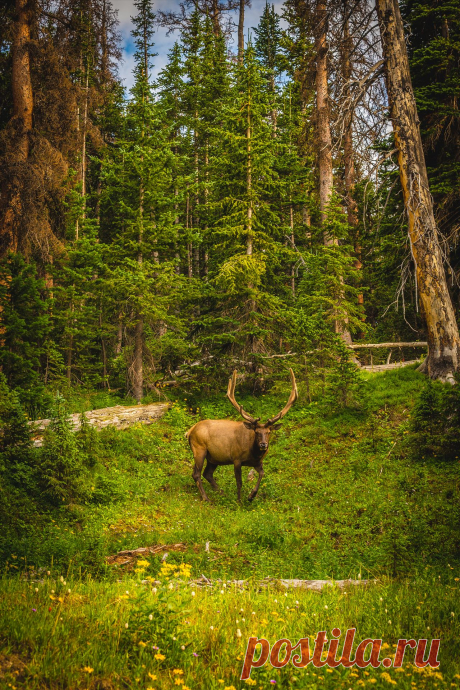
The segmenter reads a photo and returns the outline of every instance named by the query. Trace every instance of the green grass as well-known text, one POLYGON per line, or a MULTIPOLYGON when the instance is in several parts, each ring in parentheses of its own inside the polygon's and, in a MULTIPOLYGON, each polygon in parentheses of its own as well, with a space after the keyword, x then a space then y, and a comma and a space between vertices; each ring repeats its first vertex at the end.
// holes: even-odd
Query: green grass
POLYGON ((412 581, 397 584, 384 580, 368 587, 352 588, 345 593, 335 588, 320 594, 308 591, 257 591, 256 586, 242 593, 229 586, 211 591, 197 589, 195 597, 187 586, 169 590, 167 579, 155 591, 139 582, 144 573, 124 578, 122 582, 110 583, 70 577, 62 583, 52 572, 39 583, 29 583, 10 578, 0 581, 0 627, 5 644, 2 655, 16 663, 17 674, 9 674, 3 679, 16 687, 39 688, 148 688, 167 689, 176 687, 174 669, 180 669, 186 686, 193 689, 203 688, 246 687, 239 680, 248 636, 266 637, 272 644, 283 636, 295 642, 302 637, 313 637, 321 630, 357 628, 357 640, 382 637, 385 646, 380 657, 393 655, 398 638, 441 638, 439 671, 420 671, 413 666, 413 655, 408 652, 401 671, 312 668, 297 670, 291 664, 278 671, 269 665, 252 671, 251 677, 259 688, 271 688, 270 680, 276 680, 278 688, 357 688, 362 687, 389 688, 392 683, 403 689, 424 688, 458 687, 454 676, 458 674, 458 639, 460 632, 458 617, 459 588, 451 571, 446 571, 440 582, 428 569, 412 581))
MULTIPOLYGON (((20 528, 3 536, 0 546, 6 573, 1 583, 0 670, 12 658, 17 665, 16 681, 4 675, 5 683, 28 688, 174 688, 172 669, 180 668, 188 688, 245 687, 238 679, 249 633, 264 634, 272 642, 284 636, 292 640, 324 630, 357 626, 357 639, 380 637, 393 646, 399 637, 441 637, 441 677, 404 664, 404 672, 325 670, 296 670, 291 666, 277 672, 268 665, 252 673, 260 687, 272 687, 268 681, 277 679, 277 687, 390 687, 396 677, 397 687, 448 687, 460 670, 457 620, 460 570, 460 476, 458 464, 419 459, 410 444, 409 413, 425 379, 411 368, 365 375, 365 406, 341 411, 328 410, 319 399, 306 405, 303 391, 271 443, 261 490, 253 503, 246 501, 251 487, 244 472, 244 504, 238 506, 232 467, 219 468, 215 476, 224 494, 209 492, 211 504, 202 504, 191 476, 192 458, 183 432, 199 418, 229 416, 231 409, 224 397, 178 401, 164 418, 150 427, 102 431, 90 497, 84 506, 75 504, 22 517, 20 528), (104 557, 127 548, 184 542, 185 552, 170 552, 166 562, 190 564, 193 577, 248 579, 252 584, 248 593, 198 591, 194 598, 187 587, 169 591, 166 584, 155 594, 139 581, 148 575, 156 579, 160 571, 160 557, 152 557, 145 573, 107 565, 104 557), (257 592, 257 581, 268 576, 276 578, 378 578, 378 584, 342 592, 257 592), (159 646, 166 659, 155 661, 151 646, 159 646), (35 584, 23 579, 26 572, 43 583, 35 584), (68 585, 58 584, 61 575, 68 585)), ((264 419, 278 410, 286 389, 255 399, 241 396, 245 408, 264 419)))

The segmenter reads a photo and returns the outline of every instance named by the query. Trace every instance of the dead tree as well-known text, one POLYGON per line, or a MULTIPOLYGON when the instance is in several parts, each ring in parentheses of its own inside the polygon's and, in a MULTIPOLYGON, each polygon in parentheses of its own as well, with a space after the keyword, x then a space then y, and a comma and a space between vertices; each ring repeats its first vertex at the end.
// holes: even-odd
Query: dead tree
POLYGON ((425 368, 430 378, 454 382, 454 374, 460 369, 460 338, 451 299, 448 291, 437 227, 435 220, 419 126, 416 104, 411 81, 408 58, 398 0, 376 0, 385 67, 385 73, 390 111, 398 157, 400 176, 408 222, 408 226, 412 257, 415 265, 417 284, 426 324, 429 350, 425 368))
POLYGON ((13 117, 10 123, 9 142, 10 155, 16 174, 13 179, 4 179, 1 192, 2 202, 0 208, 0 239, 2 253, 11 250, 16 251, 20 242, 18 230, 23 209, 22 198, 22 192, 20 185, 21 170, 27 165, 30 148, 30 137, 32 130, 33 106, 33 97, 29 51, 31 36, 31 25, 33 18, 33 13, 27 0, 15 0, 15 14, 14 33, 12 51, 12 79, 13 117))

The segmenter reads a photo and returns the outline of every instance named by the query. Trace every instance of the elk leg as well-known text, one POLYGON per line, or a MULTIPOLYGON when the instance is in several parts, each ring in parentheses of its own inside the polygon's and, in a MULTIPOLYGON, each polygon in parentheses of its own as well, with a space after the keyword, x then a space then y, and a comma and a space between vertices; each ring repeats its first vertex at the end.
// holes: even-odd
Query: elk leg
POLYGON ((197 486, 201 496, 204 501, 209 501, 209 500, 203 487, 201 478, 201 474, 204 462, 206 455, 206 449, 199 449, 201 448, 194 449, 192 448, 195 461, 195 465, 192 474, 192 476, 197 486))
POLYGON ((256 496, 258 492, 261 481, 264 476, 264 472, 262 463, 257 467, 255 467, 255 469, 258 473, 258 480, 254 489, 251 493, 248 498, 249 501, 252 501, 256 496))
POLYGON ((242 480, 242 476, 241 465, 234 464, 234 471, 237 487, 237 497, 238 503, 241 503, 241 498, 242 480))
POLYGON ((210 483, 213 488, 221 493, 223 493, 221 489, 218 486, 213 476, 214 472, 218 466, 207 460, 206 468, 203 473, 203 477, 210 483))

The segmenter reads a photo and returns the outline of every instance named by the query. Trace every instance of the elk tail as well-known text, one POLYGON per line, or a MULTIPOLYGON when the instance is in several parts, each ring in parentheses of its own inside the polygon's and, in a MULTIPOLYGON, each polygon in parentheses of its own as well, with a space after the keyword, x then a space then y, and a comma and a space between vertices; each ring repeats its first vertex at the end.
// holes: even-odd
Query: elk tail
MULTIPOLYGON (((190 435, 194 428, 195 428, 196 424, 189 429, 188 429, 184 435, 184 436, 188 441, 190 436, 190 435)), ((190 441, 189 442, 190 444, 190 441)))

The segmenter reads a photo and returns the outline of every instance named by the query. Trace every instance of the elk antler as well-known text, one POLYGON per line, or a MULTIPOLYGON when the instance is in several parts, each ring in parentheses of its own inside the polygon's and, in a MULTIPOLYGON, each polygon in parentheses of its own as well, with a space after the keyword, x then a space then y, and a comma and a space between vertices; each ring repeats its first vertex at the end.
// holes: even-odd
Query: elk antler
POLYGON ((264 426, 270 426, 283 417, 284 417, 298 397, 298 394, 295 377, 292 368, 290 368, 290 372, 292 387, 289 399, 287 403, 283 409, 274 417, 269 419, 264 426))
POLYGON ((234 394, 236 383, 237 372, 235 369, 232 376, 229 380, 228 388, 227 392, 227 396, 231 403, 238 411, 241 416, 248 422, 255 423, 259 421, 260 417, 256 419, 251 416, 245 412, 241 405, 238 404, 235 399, 234 394))

